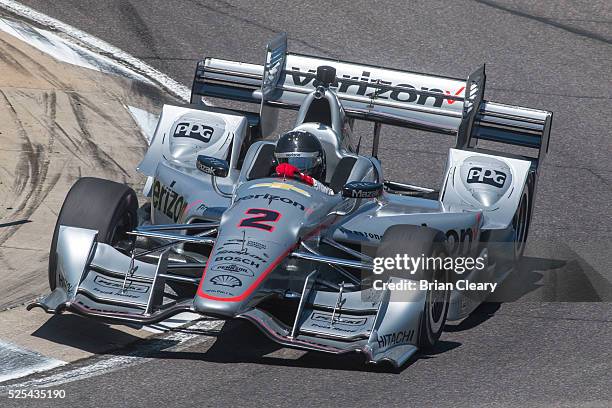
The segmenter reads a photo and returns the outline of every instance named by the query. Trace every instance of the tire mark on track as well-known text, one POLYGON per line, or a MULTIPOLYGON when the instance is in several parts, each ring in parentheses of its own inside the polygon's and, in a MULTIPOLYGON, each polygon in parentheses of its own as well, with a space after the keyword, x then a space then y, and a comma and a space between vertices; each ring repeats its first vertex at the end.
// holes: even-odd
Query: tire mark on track
POLYGON ((55 90, 50 92, 45 92, 43 95, 43 103, 45 107, 45 112, 54 122, 57 114, 57 96, 55 90))
MULTIPOLYGON (((25 219, 29 218, 33 213, 46 195, 43 191, 43 184, 46 178, 49 165, 48 152, 42 144, 32 142, 13 104, 4 91, 0 89, 0 94, 4 100, 14 121, 17 126, 17 130, 22 142, 22 150, 19 157, 13 187, 16 197, 13 206, 13 212, 9 215, 8 220, 13 220, 16 214, 25 219)), ((0 235, 0 244, 2 244, 18 231, 21 225, 4 229, 0 235)))
MULTIPOLYGON (((9 110, 10 115, 17 126, 17 131, 20 138, 22 140, 20 156, 16 170, 15 178, 13 182, 13 189, 18 196, 20 194, 25 190, 30 179, 31 179, 33 170, 36 170, 37 162, 36 160, 30 160, 35 149, 31 142, 14 106, 4 91, 0 89, 0 94, 9 110)), ((18 210, 22 208, 22 204, 19 205, 18 210)))
MULTIPOLYGON (((73 157, 87 166, 90 165, 82 158, 82 149, 79 143, 73 139, 57 121, 56 117, 57 113, 57 95, 56 91, 51 91, 43 93, 43 105, 45 109, 45 115, 42 119, 30 110, 26 104, 23 108, 27 110, 31 117, 35 121, 48 132, 49 140, 48 149, 51 154, 55 149, 55 141, 59 142, 73 157)), ((25 92, 17 92, 24 97, 33 99, 33 103, 38 103, 38 100, 25 92)))
MULTIPOLYGON (((50 192, 54 188, 61 176, 61 171, 56 172, 49 180, 49 153, 52 149, 53 141, 51 137, 47 146, 32 141, 25 130, 23 123, 19 118, 14 105, 1 89, 0 94, 3 96, 16 123, 19 134, 24 140, 16 178, 18 197, 28 188, 20 204, 13 208, 14 215, 19 212, 19 216, 25 219, 29 218, 46 198, 50 192), (43 186, 46 181, 48 186, 43 186), (23 177, 25 172, 27 176, 23 177)), ((50 98, 45 92, 46 103, 45 108, 49 113, 51 120, 55 122, 56 112, 56 104, 55 91, 50 98)), ((0 238, 0 244, 4 242, 18 230, 21 225, 13 227, 7 236, 0 238)), ((38 119, 35 115, 28 111, 33 118, 38 119)))
MULTIPOLYGON (((106 113, 101 109, 97 105, 81 95, 76 93, 71 93, 70 97, 75 99, 75 101, 82 105, 86 107, 93 112, 103 119, 108 125, 113 127, 121 133, 125 133, 125 129, 111 116, 106 113)), ((118 103, 122 104, 121 99, 114 98, 118 103)), ((114 96, 110 93, 105 91, 106 94, 110 96, 114 96)), ((141 140, 142 145, 145 146, 145 141, 141 140)))
POLYGON ((594 171, 593 169, 589 168, 586 169, 586 170, 598 179, 600 183, 604 185, 607 189, 612 191, 612 186, 609 181, 599 174, 594 171))
MULTIPOLYGON (((93 137, 88 128, 86 116, 82 107, 84 100, 77 94, 69 94, 70 105, 75 117, 80 130, 82 133, 82 139, 88 151, 94 159, 108 171, 116 175, 120 174, 125 177, 130 177, 129 173, 113 158, 102 149, 93 141, 93 137)), ((90 105, 84 104, 88 107, 90 105)))
MULTIPOLYGON (((225 16, 242 23, 254 26, 264 31, 274 34, 280 33, 282 31, 275 30, 264 24, 258 22, 251 18, 244 17, 231 13, 225 10, 234 10, 240 12, 240 14, 249 14, 243 12, 236 6, 228 2, 220 0, 216 2, 223 7, 215 7, 207 2, 205 3, 199 0, 188 0, 189 2, 212 12, 225 16)), ((301 39, 291 38, 291 41, 301 44, 314 50, 322 53, 327 56, 338 59, 340 58, 339 54, 331 50, 323 48, 317 45, 309 43, 310 42, 301 39)))
POLYGON ((78 160, 86 166, 90 165, 83 158, 81 154, 79 154, 82 150, 80 146, 66 131, 58 122, 54 122, 55 127, 59 130, 63 138, 59 138, 60 143, 78 160), (64 138, 70 142, 70 145, 66 144, 63 139, 64 138), (74 151, 70 148, 73 147, 74 151))
MULTIPOLYGON (((72 90, 69 86, 48 70, 43 65, 39 63, 34 59, 11 44, 1 39, 0 40, 0 45, 5 48, 7 54, 16 55, 32 64, 36 67, 37 73, 33 74, 29 71, 33 78, 41 78, 45 80, 50 84, 55 87, 64 90, 72 90)), ((22 66, 24 65, 20 64, 22 66)))
POLYGON ((128 0, 119 0, 117 5, 120 11, 119 15, 125 18, 126 22, 125 26, 138 37, 143 44, 150 49, 155 56, 160 56, 157 50, 157 46, 154 34, 148 27, 147 22, 143 19, 135 6, 128 0))
POLYGON ((593 32, 569 25, 544 17, 537 16, 520 10, 510 8, 489 0, 473 0, 474 2, 500 10, 514 15, 532 20, 561 29, 570 33, 607 44, 612 46, 612 39, 606 37, 593 32))
MULTIPOLYGON (((12 56, 10 52, 3 50, 0 54, 0 60, 1 60, 16 71, 33 77, 34 75, 16 59, 12 56)), ((2 40, 1 39, 3 47, 7 43, 2 40)))

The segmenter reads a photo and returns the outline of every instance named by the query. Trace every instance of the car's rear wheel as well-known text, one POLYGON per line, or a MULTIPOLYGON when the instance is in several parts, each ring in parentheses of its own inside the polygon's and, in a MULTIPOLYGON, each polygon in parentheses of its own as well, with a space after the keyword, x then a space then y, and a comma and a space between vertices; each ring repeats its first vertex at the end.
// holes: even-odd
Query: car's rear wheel
POLYGON ((512 222, 514 233, 514 258, 516 261, 520 261, 523 255, 525 249, 527 236, 529 211, 528 200, 528 192, 524 191, 518 208, 513 218, 512 222))
MULTIPOLYGON (((442 232, 428 227, 409 225, 398 225, 388 228, 384 234, 377 252, 377 257, 389 257, 394 258, 398 255, 411 257, 436 258, 444 259, 447 255, 445 244, 445 236, 442 232)), ((428 289, 425 296, 425 303, 422 315, 417 342, 418 347, 422 349, 429 349, 433 347, 439 338, 444 328, 449 307, 450 291, 446 287, 439 290, 435 288, 428 289)), ((445 284, 451 281, 450 271, 443 268, 443 262, 434 262, 431 268, 421 267, 412 274, 402 269, 397 270, 387 269, 388 275, 418 281, 423 280, 445 284)))
POLYGON ((534 188, 534 176, 532 172, 528 177, 520 196, 519 202, 508 229, 500 230, 484 230, 481 238, 486 244, 490 264, 496 264, 498 269, 512 268, 517 269, 523 257, 526 248, 533 208, 534 188))
POLYGON ((520 202, 512 221, 514 233, 513 242, 514 240, 514 259, 515 263, 521 262, 526 246, 530 223, 532 207, 533 177, 530 175, 521 196, 520 202))
POLYGON ((61 208, 54 231, 50 249, 48 274, 51 290, 55 289, 57 282, 57 258, 56 249, 60 225, 98 230, 98 242, 111 245, 115 245, 122 240, 127 239, 126 233, 137 227, 137 216, 138 202, 136 194, 132 188, 119 183, 103 179, 86 177, 77 180, 68 193, 61 208))

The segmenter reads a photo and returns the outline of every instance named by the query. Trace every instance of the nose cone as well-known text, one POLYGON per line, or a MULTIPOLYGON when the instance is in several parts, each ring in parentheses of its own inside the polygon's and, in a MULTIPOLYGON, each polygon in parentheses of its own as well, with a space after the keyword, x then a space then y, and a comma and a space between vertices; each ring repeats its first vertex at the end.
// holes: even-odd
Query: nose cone
POLYGON ((257 305, 258 300, 264 298, 274 289, 276 279, 269 279, 270 275, 283 273, 280 266, 288 254, 297 244, 299 234, 305 219, 310 220, 328 212, 313 210, 312 198, 321 193, 304 185, 272 179, 263 179, 243 184, 237 191, 234 203, 222 216, 216 243, 211 252, 194 301, 194 308, 199 313, 231 318, 257 305))
POLYGON ((264 240, 259 237, 252 237, 246 234, 242 237, 230 236, 220 233, 217 242, 210 256, 194 301, 194 308, 197 312, 207 315, 213 315, 225 318, 232 318, 255 305, 254 297, 263 296, 262 291, 268 290, 267 278, 284 259, 288 251, 288 246, 264 240))
POLYGON ((206 315, 218 317, 225 319, 230 319, 241 313, 243 310, 243 306, 244 302, 240 301, 226 301, 211 299, 197 295, 194 300, 194 308, 196 312, 206 315))

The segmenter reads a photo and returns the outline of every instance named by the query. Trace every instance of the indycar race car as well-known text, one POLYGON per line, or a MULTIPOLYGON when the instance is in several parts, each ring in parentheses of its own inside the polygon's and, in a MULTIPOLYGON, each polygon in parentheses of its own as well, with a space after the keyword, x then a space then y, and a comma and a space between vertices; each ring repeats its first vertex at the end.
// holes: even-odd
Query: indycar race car
POLYGON ((381 275, 374 274, 376 259, 410 256, 477 257, 484 260, 484 267, 467 270, 460 278, 473 283, 502 282, 523 255, 533 209, 539 167, 547 154, 552 112, 484 101, 485 71, 483 66, 463 80, 288 53, 285 33, 268 43, 263 66, 207 57, 197 65, 189 106, 164 106, 153 138, 138 170, 148 178, 143 191, 148 202, 139 207, 137 195, 129 186, 96 178, 79 178, 67 195, 55 227, 48 261, 51 293, 27 307, 41 307, 48 313, 72 312, 84 316, 137 326, 157 323, 184 311, 226 320, 245 319, 283 346, 333 353, 361 352, 369 362, 387 361, 400 367, 420 348, 434 347, 447 321, 465 319, 489 293, 451 289, 458 276, 446 267, 422 268, 406 273, 394 266, 381 275), (446 134, 456 138, 455 147, 450 149, 441 191, 385 179, 378 153, 382 124, 446 134), (327 170, 323 182, 332 194, 317 190, 302 180, 277 174, 275 155, 278 113, 282 109, 298 110, 294 130, 314 134, 325 151, 327 170), (371 155, 363 155, 352 131, 355 120, 374 122, 371 155), (256 113, 210 105, 204 97, 257 104, 256 113), (499 146, 517 146, 536 154, 519 155, 477 147, 480 140, 499 146), (420 290, 396 290, 410 279, 435 283, 420 290))

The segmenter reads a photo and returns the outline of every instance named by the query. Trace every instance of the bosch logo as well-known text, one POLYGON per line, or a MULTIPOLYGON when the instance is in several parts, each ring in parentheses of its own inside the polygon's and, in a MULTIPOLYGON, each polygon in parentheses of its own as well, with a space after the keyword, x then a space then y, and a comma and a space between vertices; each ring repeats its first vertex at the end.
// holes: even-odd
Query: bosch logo
POLYGON ((215 262, 229 262, 237 264, 240 263, 257 268, 259 268, 260 264, 250 259, 244 258, 237 256, 217 256, 214 261, 215 262))
POLYGON ((503 188, 504 184, 507 177, 507 174, 501 171, 493 169, 489 169, 481 167, 471 167, 468 173, 467 183, 477 183, 490 185, 499 188, 503 188))
POLYGON ((209 142, 215 130, 212 127, 200 124, 184 122, 177 124, 174 134, 174 137, 177 138, 184 137, 199 140, 205 143, 209 142))

